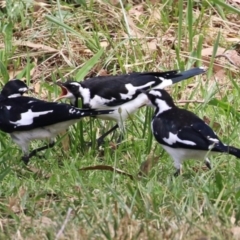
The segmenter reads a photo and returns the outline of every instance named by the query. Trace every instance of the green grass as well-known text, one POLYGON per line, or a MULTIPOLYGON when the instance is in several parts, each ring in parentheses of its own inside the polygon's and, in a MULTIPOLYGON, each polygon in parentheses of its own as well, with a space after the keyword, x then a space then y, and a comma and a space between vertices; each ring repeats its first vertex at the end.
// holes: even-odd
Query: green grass
MULTIPOLYGON (((114 151, 109 143, 115 141, 109 138, 101 152, 85 147, 82 138, 86 141, 93 140, 115 124, 87 119, 69 129, 68 133, 60 137, 55 147, 43 153, 43 158, 33 158, 27 168, 21 162, 21 152, 6 134, 0 132, 0 224, 0 239, 7 239, 185 239, 232 239, 237 231, 240 218, 240 161, 234 157, 227 155, 217 155, 210 158, 214 168, 210 171, 203 170, 204 163, 193 161, 185 161, 182 176, 173 179, 174 168, 172 160, 155 141, 150 131, 151 110, 141 109, 127 124, 127 131, 124 142, 114 151), (97 170, 81 171, 81 168, 96 165, 108 165, 122 170, 135 176, 134 180, 114 172, 97 170), (153 167, 144 165, 149 171, 142 177, 137 177, 143 162, 150 159, 153 154, 153 167), (64 148, 61 140, 65 140, 64 148)), ((172 69, 185 69, 202 64, 201 54, 202 48, 213 47, 213 55, 206 64, 211 68, 206 77, 200 76, 171 87, 170 91, 176 101, 192 99, 193 103, 180 104, 202 117, 207 117, 214 129, 225 143, 239 147, 239 72, 236 67, 224 62, 221 66, 226 71, 219 80, 213 74, 215 55, 218 47, 230 49, 235 45, 228 41, 228 33, 237 34, 240 30, 234 19, 239 18, 237 10, 221 1, 175 1, 167 0, 154 5, 149 1, 142 5, 144 10, 135 10, 135 15, 131 14, 132 7, 131 3, 112 5, 106 1, 82 1, 74 1, 74 3, 83 3, 80 8, 59 1, 42 10, 34 11, 30 1, 7 1, 7 7, 0 12, 0 74, 0 81, 2 85, 15 76, 26 80, 35 90, 33 96, 50 101, 59 95, 59 88, 53 84, 57 80, 72 77, 80 81, 85 77, 91 77, 102 73, 115 74, 134 71, 162 71, 172 69), (203 100, 202 104, 196 101, 203 100)), ((32 142, 32 149, 42 145, 42 141, 32 142)))

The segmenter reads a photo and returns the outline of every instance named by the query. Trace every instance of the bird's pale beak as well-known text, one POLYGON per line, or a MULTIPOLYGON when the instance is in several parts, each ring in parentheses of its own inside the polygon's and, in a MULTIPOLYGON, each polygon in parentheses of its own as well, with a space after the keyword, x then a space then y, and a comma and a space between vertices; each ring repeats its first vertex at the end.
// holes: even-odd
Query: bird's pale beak
POLYGON ((59 82, 56 82, 57 85, 61 88, 61 92, 60 96, 55 99, 54 98, 54 102, 59 101, 61 99, 66 98, 70 98, 69 93, 69 92, 66 87, 64 87, 63 83, 59 82))

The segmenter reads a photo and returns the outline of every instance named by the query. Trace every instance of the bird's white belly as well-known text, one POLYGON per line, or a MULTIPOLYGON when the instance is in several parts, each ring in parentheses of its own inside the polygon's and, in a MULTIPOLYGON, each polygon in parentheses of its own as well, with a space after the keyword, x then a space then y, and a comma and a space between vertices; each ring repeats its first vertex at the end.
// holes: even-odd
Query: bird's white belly
MULTIPOLYGON (((140 108, 145 105, 149 102, 148 98, 145 93, 143 95, 142 93, 138 95, 138 97, 132 100, 121 105, 115 106, 107 106, 105 105, 99 106, 96 108, 103 109, 115 109, 115 111, 114 112, 110 114, 98 115, 97 117, 101 119, 108 120, 114 120, 118 122, 119 123, 125 121, 128 117, 130 115, 134 113, 140 108)), ((94 108, 97 106, 92 106, 90 107, 94 108)))
POLYGON ((65 130, 71 125, 80 120, 69 120, 71 121, 62 122, 44 127, 42 127, 34 129, 27 131, 17 131, 10 134, 14 141, 15 142, 19 145, 24 142, 26 143, 32 140, 44 139, 48 139, 56 137, 56 135, 65 130))
POLYGON ((162 145, 162 146, 174 159, 178 159, 182 161, 185 160, 191 159, 200 160, 204 160, 207 155, 212 153, 207 151, 201 150, 196 150, 180 148, 172 148, 168 146, 162 145))
POLYGON ((180 148, 172 148, 168 146, 162 145, 163 148, 167 151, 169 155, 173 158, 175 167, 179 167, 182 163, 184 160, 188 160, 192 159, 195 160, 199 160, 204 161, 206 157, 207 157, 213 154, 214 152, 207 151, 201 150, 196 150, 180 148))

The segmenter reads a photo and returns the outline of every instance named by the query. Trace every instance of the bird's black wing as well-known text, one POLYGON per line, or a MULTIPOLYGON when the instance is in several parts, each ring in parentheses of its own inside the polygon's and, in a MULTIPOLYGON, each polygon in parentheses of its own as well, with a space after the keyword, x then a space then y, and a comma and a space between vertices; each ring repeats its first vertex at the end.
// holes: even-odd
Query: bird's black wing
POLYGON ((157 141, 162 144, 175 148, 181 148, 199 150, 203 150, 207 151, 209 150, 221 152, 224 151, 225 147, 221 142, 217 136, 213 131, 206 123, 196 116, 194 120, 192 115, 188 115, 190 119, 186 119, 186 125, 182 121, 178 122, 176 119, 172 120, 172 121, 164 117, 154 118, 153 123, 153 133, 157 141))
POLYGON ((85 114, 84 110, 77 109, 67 104, 58 103, 52 102, 47 102, 27 97, 19 97, 17 98, 9 99, 2 104, 0 104, 0 128, 1 130, 9 133, 15 131, 20 131, 29 130, 40 127, 44 127, 50 125, 66 121, 80 118, 90 114, 89 113, 85 114))
POLYGON ((155 76, 159 73, 133 73, 129 74, 113 76, 101 77, 97 77, 86 80, 81 83, 83 87, 89 88, 91 92, 91 99, 96 95, 105 99, 112 100, 111 105, 115 104, 116 105, 122 104, 124 102, 128 101, 134 97, 138 89, 149 89, 155 86, 160 80, 155 76))
POLYGON ((201 68, 194 68, 180 73, 176 70, 164 72, 146 72, 142 73, 136 72, 128 74, 113 76, 109 76, 97 77, 85 80, 81 83, 83 87, 91 89, 90 90, 92 100, 96 96, 100 97, 99 98, 98 104, 104 106, 117 106, 127 102, 130 100, 135 99, 138 95, 138 90, 149 90, 153 88, 163 88, 171 85, 175 83, 191 77, 206 72, 201 68))

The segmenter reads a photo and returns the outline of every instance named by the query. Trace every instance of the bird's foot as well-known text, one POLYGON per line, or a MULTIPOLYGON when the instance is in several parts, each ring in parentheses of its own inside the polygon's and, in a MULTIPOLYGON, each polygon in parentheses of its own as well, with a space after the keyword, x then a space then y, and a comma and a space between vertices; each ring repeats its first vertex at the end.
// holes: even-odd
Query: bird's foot
POLYGON ((118 145, 121 144, 124 138, 123 134, 120 134, 119 139, 118 137, 117 143, 118 145))
POLYGON ((103 145, 104 145, 105 141, 104 142, 104 138, 101 138, 101 137, 97 139, 97 148, 98 148, 103 145))
POLYGON ((97 143, 91 142, 85 142, 85 144, 87 147, 91 147, 95 146, 96 143, 97 149, 101 147, 100 146, 104 145, 105 142, 103 138, 101 138, 101 137, 97 139, 96 142, 97 143))
POLYGON ((177 169, 175 173, 174 172, 174 177, 178 177, 180 174, 180 169, 177 169))
POLYGON ((22 161, 23 161, 26 166, 29 162, 30 157, 26 155, 25 155, 23 156, 22 157, 22 161))
POLYGON ((210 159, 206 159, 205 162, 205 164, 210 171, 212 169, 211 164, 209 160, 210 159))

